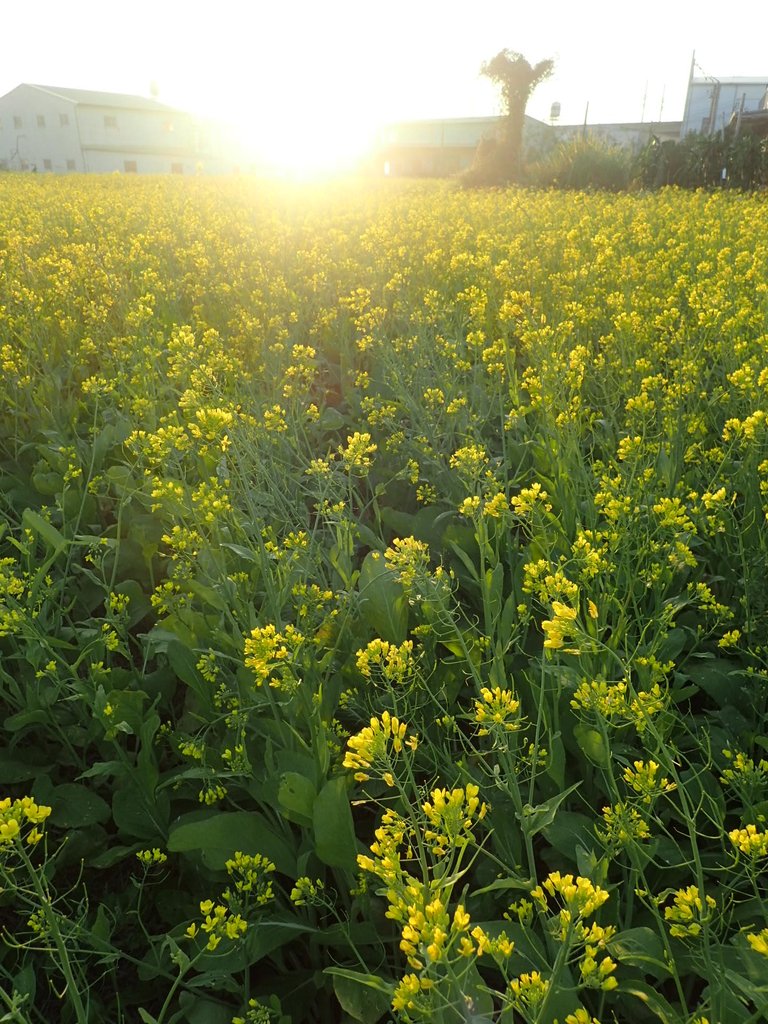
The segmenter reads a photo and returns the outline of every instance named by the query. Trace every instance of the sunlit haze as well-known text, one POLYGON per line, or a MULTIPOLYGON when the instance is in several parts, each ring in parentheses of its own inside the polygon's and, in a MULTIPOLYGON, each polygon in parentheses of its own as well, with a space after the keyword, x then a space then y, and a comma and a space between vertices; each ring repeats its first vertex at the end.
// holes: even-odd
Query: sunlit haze
POLYGON ((501 111, 496 89, 479 74, 481 63, 504 47, 522 52, 532 63, 552 57, 556 74, 536 90, 527 109, 532 116, 548 121, 552 102, 561 103, 560 123, 681 120, 693 50, 703 72, 713 76, 768 76, 768 54, 764 45, 766 18, 764 3, 741 3, 734 18, 721 5, 653 0, 637 6, 609 2, 522 4, 500 0, 385 0, 267 3, 220 0, 216 3, 134 0, 124 5, 108 0, 44 0, 22 5, 5 0, 2 11, 4 51, 0 72, 0 96, 22 82, 148 95, 151 81, 157 83, 160 101, 233 124, 255 160, 277 171, 341 170, 370 148, 381 125, 400 120, 489 115, 501 111))

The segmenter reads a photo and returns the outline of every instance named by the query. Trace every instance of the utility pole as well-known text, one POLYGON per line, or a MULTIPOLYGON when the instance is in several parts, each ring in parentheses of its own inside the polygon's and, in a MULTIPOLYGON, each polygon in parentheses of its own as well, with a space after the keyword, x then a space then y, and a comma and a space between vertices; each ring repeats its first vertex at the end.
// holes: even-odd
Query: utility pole
POLYGON ((682 125, 681 130, 681 140, 686 132, 692 93, 692 88, 694 75, 695 61, 695 49, 692 53, 687 92, 682 125))

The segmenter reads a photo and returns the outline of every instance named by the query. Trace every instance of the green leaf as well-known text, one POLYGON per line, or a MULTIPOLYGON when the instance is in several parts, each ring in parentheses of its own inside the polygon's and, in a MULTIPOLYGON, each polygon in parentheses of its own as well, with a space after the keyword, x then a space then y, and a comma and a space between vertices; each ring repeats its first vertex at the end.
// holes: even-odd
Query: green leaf
POLYGON ((655 973, 660 970, 663 974, 669 974, 669 969, 664 961, 664 948, 660 937, 651 929, 647 927, 636 927, 618 933, 608 942, 608 950, 613 957, 623 963, 644 969, 646 973, 655 973), (648 969, 652 967, 653 971, 648 969))
POLYGON ((713 658, 694 663, 687 663, 685 667, 686 676, 709 696, 720 708, 724 705, 736 703, 741 695, 743 680, 743 672, 733 663, 722 658, 713 658))
POLYGON ((220 547, 224 549, 229 550, 245 561, 252 563, 257 562, 257 555, 253 550, 237 544, 226 542, 228 543, 221 543, 220 547))
POLYGON ((449 540, 448 545, 453 552, 460 560, 466 569, 471 579, 476 582, 479 582, 479 577, 477 569, 469 554, 457 543, 449 540))
POLYGON ((142 1007, 138 1007, 137 1010, 142 1023, 143 1024, 158 1024, 157 1019, 155 1017, 142 1007))
POLYGON ((521 813, 516 814, 524 833, 533 836, 554 822, 559 807, 571 793, 581 786, 581 780, 563 792, 556 795, 545 802, 534 807, 530 805, 524 805, 521 813))
POLYGON ((680 628, 673 628, 668 633, 662 644, 660 652, 657 656, 661 661, 675 661, 680 654, 691 641, 691 637, 687 630, 680 628))
POLYGON ((599 767, 606 768, 610 765, 611 754, 604 737, 599 731, 579 722, 574 728, 574 736, 581 750, 592 763, 599 767))
POLYGON ((203 701, 210 701, 210 687, 206 687, 196 666, 200 656, 188 646, 174 638, 167 644, 166 653, 169 663, 179 679, 186 683, 203 701))
POLYGON ((325 783, 314 802, 313 817, 315 840, 315 853, 328 866, 343 868, 353 873, 356 869, 357 848, 351 811, 345 777, 339 776, 325 783))
POLYGON ((472 891, 472 896, 476 897, 490 892, 501 891, 505 892, 510 890, 530 892, 532 884, 530 879, 524 879, 510 875, 505 877, 498 879, 492 883, 479 889, 472 891))
POLYGON ((393 985, 376 976, 338 968, 327 968, 324 973, 332 975, 335 994, 343 1010, 361 1024, 375 1024, 388 1011, 393 985))
POLYGON ((54 526, 33 510, 27 508, 22 515, 22 527, 34 531, 56 555, 61 552, 67 547, 69 542, 54 526))
POLYGON ((129 779, 126 784, 115 790, 112 799, 112 814, 115 824, 122 836, 158 843, 163 841, 169 810, 169 799, 165 793, 158 793, 153 801, 149 801, 148 797, 129 779))
POLYGON ((566 856, 572 861, 577 855, 577 848, 580 843, 587 847, 594 841, 593 824, 593 819, 579 812, 574 812, 566 810, 559 810, 552 822, 543 829, 546 838, 555 850, 566 856))
POLYGON ((7 751, 0 750, 0 779, 3 785, 8 785, 36 778, 42 773, 46 772, 51 766, 34 763, 29 763, 23 760, 15 758, 7 751))
POLYGON ((375 630, 377 636, 392 643, 400 644, 406 639, 408 630, 408 603, 401 585, 386 567, 383 556, 379 552, 373 551, 366 556, 361 567, 357 585, 362 600, 361 615, 368 626, 375 630))
POLYGON ((287 772, 282 775, 278 793, 278 802, 288 818, 300 824, 312 825, 313 806, 317 793, 315 785, 306 777, 296 772, 287 772))
POLYGON ((74 783, 66 783, 58 786, 53 790, 51 821, 57 825, 67 828, 78 828, 107 821, 111 816, 110 806, 104 799, 85 786, 74 783))
POLYGON ((682 1024, 681 1019, 666 999, 655 991, 652 987, 643 981, 632 981, 620 982, 614 992, 628 995, 638 1000, 664 1024, 682 1024))
POLYGON ((169 852, 200 851, 204 863, 212 869, 223 869, 227 860, 231 859, 236 851, 253 855, 259 852, 271 859, 282 874, 295 875, 296 868, 295 855, 284 837, 278 834, 264 815, 256 811, 250 812, 218 812, 201 820, 182 820, 171 828, 167 845, 169 852))

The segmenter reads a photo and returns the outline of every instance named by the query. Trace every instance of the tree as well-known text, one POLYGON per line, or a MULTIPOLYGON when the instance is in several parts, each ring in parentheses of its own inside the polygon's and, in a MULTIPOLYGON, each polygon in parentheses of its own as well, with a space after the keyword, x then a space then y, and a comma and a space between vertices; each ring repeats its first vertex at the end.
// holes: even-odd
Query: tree
POLYGON ((500 169, 506 179, 519 178, 521 169, 522 141, 525 110, 531 94, 539 83, 551 76, 555 65, 551 59, 543 60, 533 66, 519 53, 504 48, 481 67, 481 73, 500 87, 505 108, 503 129, 499 147, 500 169))

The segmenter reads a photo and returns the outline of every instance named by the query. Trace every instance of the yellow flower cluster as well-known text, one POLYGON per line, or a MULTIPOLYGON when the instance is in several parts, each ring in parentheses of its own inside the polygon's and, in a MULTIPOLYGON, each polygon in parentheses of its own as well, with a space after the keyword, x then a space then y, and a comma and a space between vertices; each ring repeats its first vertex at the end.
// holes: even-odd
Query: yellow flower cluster
POLYGON ((690 886, 685 889, 680 889, 675 892, 672 905, 665 907, 664 914, 665 918, 670 924, 670 933, 673 937, 682 939, 691 938, 696 938, 701 934, 702 926, 710 920, 711 912, 716 906, 716 900, 710 895, 702 897, 697 886, 690 886))
POLYGON ((768 857, 768 832, 759 830, 754 823, 749 823, 743 828, 737 828, 728 833, 728 837, 739 852, 746 857, 753 860, 768 857))
POLYGON ((240 940, 247 930, 247 922, 238 914, 232 914, 224 904, 216 904, 211 899, 200 902, 200 911, 202 918, 201 923, 194 922, 187 927, 185 934, 187 938, 194 939, 202 932, 207 938, 205 948, 210 952, 214 951, 224 938, 234 941, 240 940))
POLYGON ((273 899, 274 891, 271 875, 276 869, 274 863, 261 854, 250 855, 237 851, 233 857, 225 862, 226 871, 234 883, 234 892, 227 888, 222 898, 230 905, 236 900, 263 906, 273 899))
POLYGON ((42 825, 52 812, 52 807, 37 804, 32 797, 25 797, 13 800, 8 797, 0 800, 0 851, 4 847, 11 845, 15 840, 23 838, 28 845, 34 845, 42 839, 42 832, 37 826, 42 825))
POLYGON ((419 579, 427 575, 429 571, 429 550, 427 544, 412 537, 394 539, 391 546, 385 550, 385 565, 391 570, 407 589, 413 588, 419 579))
POLYGON ((416 750, 418 743, 416 735, 406 736, 408 726, 385 710, 379 718, 372 717, 369 725, 348 740, 348 748, 343 762, 344 767, 354 771, 354 778, 358 781, 368 781, 374 772, 390 786, 394 785, 395 756, 400 754, 406 747, 412 751, 416 750))
POLYGON ((474 838, 472 830, 475 823, 481 821, 486 815, 489 807, 479 799, 479 789, 476 785, 469 783, 464 787, 451 790, 443 789, 435 789, 430 795, 431 799, 421 805, 430 827, 424 831, 424 838, 437 856, 444 856, 449 849, 462 847, 474 838))
POLYGON ((359 476, 366 476, 373 464, 370 456, 376 452, 377 448, 376 444, 372 443, 370 433, 364 432, 356 432, 348 437, 346 447, 339 446, 338 451, 344 465, 350 473, 359 476))
POLYGON ((649 805, 659 796, 673 791, 676 787, 675 783, 670 783, 667 777, 659 775, 660 767, 653 759, 646 762, 639 760, 635 760, 632 766, 628 766, 623 773, 623 778, 633 792, 639 796, 644 804, 649 805))
MULTIPOLYGON (((559 601, 552 601, 552 608, 553 616, 551 620, 546 620, 541 623, 541 627, 545 635, 544 649, 555 650, 564 648, 566 642, 570 642, 572 638, 579 628, 574 625, 578 615, 578 610, 559 601)), ((565 649, 571 653, 575 652, 571 649, 565 649)))
POLYGON ((395 684, 402 684, 413 675, 416 665, 413 649, 413 641, 407 640, 399 645, 378 638, 369 642, 365 648, 357 651, 356 667, 365 678, 370 679, 376 675, 384 681, 395 684))
POLYGON ((281 688, 285 679, 273 674, 279 665, 290 664, 303 641, 303 635, 291 625, 286 626, 282 632, 278 632, 273 623, 262 627, 255 627, 244 641, 244 665, 254 673, 257 687, 266 682, 273 688, 281 688))
POLYGON ((520 730, 520 720, 519 715, 520 703, 511 690, 498 687, 492 689, 485 687, 481 688, 480 699, 474 700, 474 721, 482 727, 478 731, 478 735, 485 736, 495 731, 506 732, 514 732, 520 730))

